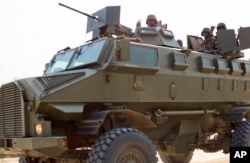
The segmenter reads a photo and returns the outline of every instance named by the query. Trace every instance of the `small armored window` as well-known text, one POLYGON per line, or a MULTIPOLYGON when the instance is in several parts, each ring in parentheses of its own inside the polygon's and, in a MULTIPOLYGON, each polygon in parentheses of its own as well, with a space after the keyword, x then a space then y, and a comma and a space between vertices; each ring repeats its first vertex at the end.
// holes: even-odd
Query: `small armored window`
POLYGON ((218 67, 221 68, 227 68, 227 65, 225 60, 218 60, 218 67))
POLYGON ((200 56, 201 71, 202 72, 206 73, 210 73, 216 68, 213 66, 212 59, 210 57, 200 56))
POLYGON ((157 64, 159 59, 158 52, 157 48, 149 47, 145 46, 131 45, 130 54, 130 60, 128 61, 120 61, 119 63, 127 64, 131 64, 140 66, 155 67, 156 67, 157 64))
POLYGON ((241 71, 240 63, 236 61, 232 60, 230 63, 231 75, 235 76, 239 76, 243 71, 242 69, 241 71))
POLYGON ((164 36, 170 38, 174 38, 174 33, 173 35, 172 31, 165 29, 160 29, 160 33, 164 36))
POLYGON ((228 67, 226 60, 220 58, 216 58, 214 61, 216 68, 216 72, 219 74, 224 74, 228 73, 230 69, 228 67))
POLYGON ((173 61, 172 66, 173 64, 173 69, 176 70, 184 71, 189 65, 187 62, 186 55, 184 53, 180 53, 174 52, 173 54, 172 52, 173 61))
POLYGON ((212 65, 211 58, 208 58, 202 57, 202 66, 207 67, 211 67, 212 65))
POLYGON ((175 58, 175 62, 182 63, 186 63, 186 59, 185 55, 179 53, 175 53, 174 58, 175 56, 174 60, 175 58))
POLYGON ((156 28, 152 27, 145 27, 137 29, 139 30, 139 34, 142 35, 157 35, 158 34, 158 30, 157 32, 156 28))
POLYGON ((240 67, 238 62, 232 62, 232 68, 235 70, 240 70, 240 67))
POLYGON ((241 63, 241 66, 243 70, 243 75, 249 77, 250 77, 250 62, 245 62, 241 63))

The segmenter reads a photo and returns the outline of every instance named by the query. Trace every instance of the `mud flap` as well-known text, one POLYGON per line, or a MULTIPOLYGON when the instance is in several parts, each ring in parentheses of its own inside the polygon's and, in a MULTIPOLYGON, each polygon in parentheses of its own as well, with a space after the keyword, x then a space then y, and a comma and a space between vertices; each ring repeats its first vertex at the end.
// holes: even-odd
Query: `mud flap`
POLYGON ((201 130, 200 121, 190 120, 182 120, 180 126, 179 132, 177 137, 174 142, 174 149, 177 154, 183 154, 188 153, 189 149, 190 150, 189 146, 190 144, 194 144, 197 139, 201 133, 201 130))

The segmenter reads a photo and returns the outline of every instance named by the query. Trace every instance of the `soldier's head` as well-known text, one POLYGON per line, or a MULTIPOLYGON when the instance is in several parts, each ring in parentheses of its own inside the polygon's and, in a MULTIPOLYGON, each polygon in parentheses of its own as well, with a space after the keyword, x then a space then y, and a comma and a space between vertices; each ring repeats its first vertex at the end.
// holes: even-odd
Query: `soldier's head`
POLYGON ((223 30, 227 29, 225 23, 218 23, 217 27, 217 31, 222 30, 223 30))
POLYGON ((205 29, 204 27, 201 33, 202 36, 206 38, 213 36, 212 35, 211 30, 209 28, 205 27, 205 29))
POLYGON ((147 23, 148 27, 157 27, 157 19, 155 15, 151 14, 147 16, 146 25, 147 23))

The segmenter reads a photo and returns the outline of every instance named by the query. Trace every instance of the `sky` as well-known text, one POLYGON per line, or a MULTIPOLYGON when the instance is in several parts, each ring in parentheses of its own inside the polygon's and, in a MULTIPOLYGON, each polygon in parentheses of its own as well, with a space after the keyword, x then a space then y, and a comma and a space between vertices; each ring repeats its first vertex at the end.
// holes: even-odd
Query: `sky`
MULTIPOLYGON (((121 6, 121 14, 120 23, 134 30, 137 21, 142 19, 142 26, 146 26, 145 22, 148 14, 155 14, 158 20, 162 20, 162 24, 168 24, 168 29, 174 33, 176 39, 182 39, 185 46, 186 40, 186 35, 191 35, 200 36, 201 30, 205 27, 215 26, 220 22, 226 23, 228 29, 235 29, 236 33, 239 27, 246 27, 250 26, 250 20, 245 18, 250 15, 249 5, 247 0, 230 0, 226 1, 212 0, 207 1, 201 0, 158 0, 146 0, 142 1, 122 0, 34 0, 6 0, 1 2, 0 7, 0 19, 1 23, 0 30, 0 46, 1 50, 0 57, 0 85, 19 79, 24 78, 42 75, 46 63, 48 63, 56 52, 68 46, 72 48, 82 45, 92 37, 90 33, 86 34, 86 24, 87 18, 83 15, 67 9, 58 5, 58 3, 62 3, 87 13, 91 14, 107 6, 121 6)), ((245 54, 246 59, 250 58, 250 53, 246 49, 245 54)))

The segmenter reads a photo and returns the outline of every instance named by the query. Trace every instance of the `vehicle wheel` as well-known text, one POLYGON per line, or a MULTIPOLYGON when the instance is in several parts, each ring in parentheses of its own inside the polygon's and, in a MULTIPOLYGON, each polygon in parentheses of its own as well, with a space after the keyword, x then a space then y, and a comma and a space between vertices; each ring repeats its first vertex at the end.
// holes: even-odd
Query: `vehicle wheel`
POLYGON ((232 134, 231 145, 231 146, 238 147, 245 147, 250 146, 250 120, 246 120, 248 121, 243 121, 237 126, 232 134))
POLYGON ((157 163, 156 151, 151 141, 146 135, 139 131, 135 129, 129 128, 117 128, 105 133, 101 136, 100 137, 92 147, 92 149, 89 153, 88 157, 88 163, 126 163, 130 162, 137 163, 157 163))

